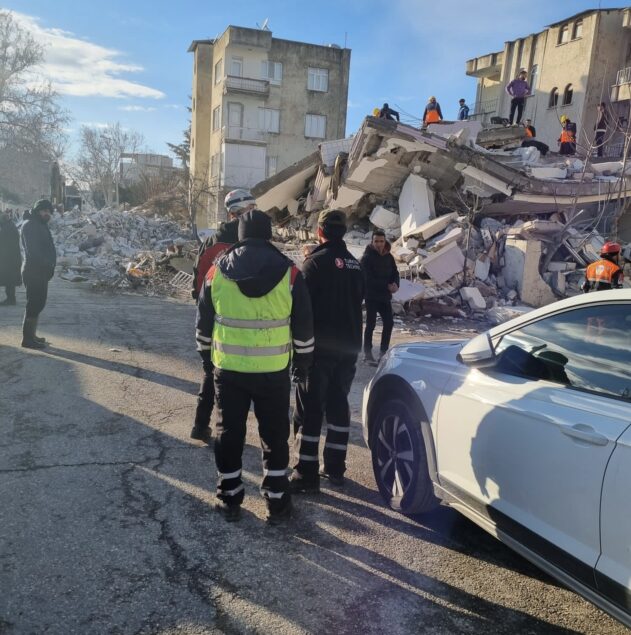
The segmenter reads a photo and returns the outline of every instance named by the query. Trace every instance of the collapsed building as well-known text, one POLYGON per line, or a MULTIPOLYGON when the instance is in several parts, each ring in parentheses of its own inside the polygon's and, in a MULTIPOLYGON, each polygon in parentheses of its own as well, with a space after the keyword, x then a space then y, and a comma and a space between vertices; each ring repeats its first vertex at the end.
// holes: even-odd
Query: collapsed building
POLYGON ((347 139, 323 142, 317 151, 253 188, 258 207, 275 217, 279 239, 287 243, 313 242, 319 210, 332 207, 345 210, 352 228, 348 235, 349 248, 359 254, 370 241, 370 227, 384 228, 404 281, 395 299, 409 310, 456 315, 464 310, 494 318, 502 307, 520 302, 538 307, 578 291, 585 266, 599 257, 599 251, 606 238, 616 238, 624 243, 631 241, 631 214, 627 214, 631 191, 631 166, 625 161, 599 162, 550 154, 543 157, 536 147, 520 147, 525 133, 523 127, 487 127, 473 121, 433 124, 423 131, 391 120, 367 117, 356 135, 347 139))

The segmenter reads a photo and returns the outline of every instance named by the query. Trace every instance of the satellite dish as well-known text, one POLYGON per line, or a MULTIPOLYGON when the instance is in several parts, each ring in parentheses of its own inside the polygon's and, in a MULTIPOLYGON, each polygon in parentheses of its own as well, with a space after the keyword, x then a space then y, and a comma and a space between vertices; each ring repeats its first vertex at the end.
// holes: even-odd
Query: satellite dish
POLYGON ((263 30, 269 31, 270 30, 268 25, 269 23, 269 18, 265 18, 260 28, 263 30))

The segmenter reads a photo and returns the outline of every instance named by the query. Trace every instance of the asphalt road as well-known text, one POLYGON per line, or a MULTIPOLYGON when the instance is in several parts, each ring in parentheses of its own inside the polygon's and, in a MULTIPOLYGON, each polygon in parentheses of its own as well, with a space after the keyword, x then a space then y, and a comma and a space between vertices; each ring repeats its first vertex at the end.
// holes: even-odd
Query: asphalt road
POLYGON ((442 508, 425 518, 409 519, 385 509, 374 486, 369 452, 363 444, 358 418, 360 392, 372 369, 360 365, 352 396, 354 417, 349 456, 348 486, 342 493, 325 487, 319 496, 297 498, 295 516, 286 527, 266 527, 264 504, 257 490, 261 477, 260 452, 254 421, 250 427, 243 461, 247 491, 242 522, 229 525, 213 511, 215 474, 212 450, 188 439, 201 367, 194 349, 192 304, 135 296, 105 296, 56 280, 39 329, 53 344, 43 353, 18 348, 22 306, 0 310, 0 633, 96 634, 101 633, 328 633, 397 634, 416 633, 624 633, 626 629, 551 579, 450 509, 442 508))

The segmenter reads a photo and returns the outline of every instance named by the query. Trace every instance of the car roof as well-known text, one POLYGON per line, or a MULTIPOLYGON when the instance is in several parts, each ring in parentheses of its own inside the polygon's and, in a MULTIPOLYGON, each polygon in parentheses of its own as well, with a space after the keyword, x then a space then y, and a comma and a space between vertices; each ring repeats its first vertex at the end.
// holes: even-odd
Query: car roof
POLYGON ((578 295, 558 301, 526 313, 520 316, 496 326, 489 330, 488 332, 491 337, 517 327, 521 324, 524 324, 547 315, 574 308, 596 304, 615 302, 631 302, 631 289, 628 288, 603 291, 597 291, 585 294, 578 295))

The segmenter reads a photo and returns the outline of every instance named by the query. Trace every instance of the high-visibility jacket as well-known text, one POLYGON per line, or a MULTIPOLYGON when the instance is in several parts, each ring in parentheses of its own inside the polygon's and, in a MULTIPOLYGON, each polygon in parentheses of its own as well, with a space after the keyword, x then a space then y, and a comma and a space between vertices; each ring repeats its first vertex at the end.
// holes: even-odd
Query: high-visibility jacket
POLYGON ((425 124, 427 125, 428 124, 440 122, 441 119, 437 109, 428 109, 425 119, 425 124))
POLYGON ((225 278, 218 267, 213 267, 206 278, 211 280, 211 296, 215 313, 213 330, 211 359, 216 368, 245 373, 263 373, 281 371, 289 366, 291 347, 290 323, 292 308, 292 269, 288 267, 287 271, 279 283, 266 295, 259 297, 248 297, 241 292, 237 283, 225 278))
POLYGON ((621 284, 623 280, 622 269, 617 264, 606 259, 602 259, 588 265, 585 276, 590 285, 597 289, 609 289, 613 287, 614 283, 621 284))
POLYGON ((529 126, 526 126, 525 131, 526 137, 532 138, 534 136, 529 126))
POLYGON ((560 140, 561 143, 576 143, 575 131, 571 129, 563 128, 561 133, 560 140))

